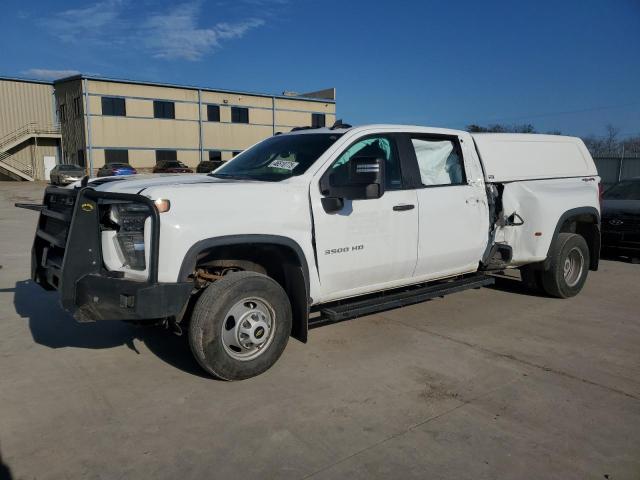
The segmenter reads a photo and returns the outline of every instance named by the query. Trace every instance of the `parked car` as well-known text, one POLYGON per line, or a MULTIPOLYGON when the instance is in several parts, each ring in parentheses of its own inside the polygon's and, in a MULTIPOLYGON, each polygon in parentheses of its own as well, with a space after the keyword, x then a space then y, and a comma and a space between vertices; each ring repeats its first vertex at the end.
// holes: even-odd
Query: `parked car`
POLYGON ((50 183, 53 185, 65 185, 80 180, 86 173, 84 168, 78 165, 72 164, 58 164, 50 171, 50 183))
POLYGON ((131 166, 131 165, 123 163, 108 163, 98 170, 97 175, 98 177, 115 176, 119 176, 132 175, 137 173, 136 169, 131 166))
POLYGON ((159 161, 153 169, 153 173, 193 173, 193 170, 189 168, 183 163, 179 161, 175 160, 168 160, 164 161, 159 161))
POLYGON ((206 160, 199 163, 196 169, 196 173, 209 173, 216 169, 225 162, 221 160, 206 160))
POLYGON ((192 354, 206 371, 224 380, 244 379, 262 373, 276 362, 291 336, 305 343, 309 327, 391 309, 495 282, 489 272, 520 268, 529 285, 550 296, 567 299, 581 292, 590 270, 598 270, 600 246, 599 176, 590 154, 579 137, 517 134, 471 134, 465 131, 412 126, 374 125, 352 128, 343 124, 335 127, 303 130, 269 137, 207 176, 173 176, 96 180, 79 189, 48 188, 42 205, 32 206, 42 210, 31 254, 33 280, 46 289, 59 289, 61 305, 81 321, 135 320, 158 321, 188 335, 192 354))
POLYGON ((640 258, 640 176, 632 179, 621 181, 610 188, 603 194, 602 228, 602 239, 603 247, 619 254, 629 256, 634 260, 640 258))

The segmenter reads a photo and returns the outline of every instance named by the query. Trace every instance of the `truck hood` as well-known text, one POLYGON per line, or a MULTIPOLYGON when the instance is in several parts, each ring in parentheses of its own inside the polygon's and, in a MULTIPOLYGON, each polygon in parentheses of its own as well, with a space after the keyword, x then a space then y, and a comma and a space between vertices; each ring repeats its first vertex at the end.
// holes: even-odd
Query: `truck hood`
MULTIPOLYGON (((88 186, 93 186, 96 190, 101 191, 124 193, 140 193, 148 188, 157 187, 166 187, 174 185, 183 185, 205 183, 218 183, 239 182, 238 180, 227 180, 211 177, 205 174, 167 174, 145 174, 96 178, 89 181, 88 186)), ((248 181, 242 180, 243 184, 248 181)), ((78 186, 79 182, 73 185, 78 186)))
POLYGON ((603 201, 602 216, 623 215, 640 215, 640 200, 624 200, 606 199, 603 201))

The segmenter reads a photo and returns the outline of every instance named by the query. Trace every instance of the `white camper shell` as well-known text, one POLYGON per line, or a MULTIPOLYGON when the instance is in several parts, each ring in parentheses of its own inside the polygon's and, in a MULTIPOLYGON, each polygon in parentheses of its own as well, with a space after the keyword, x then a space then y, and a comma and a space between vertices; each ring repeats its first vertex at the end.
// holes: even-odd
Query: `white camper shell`
POLYGON ((586 147, 581 139, 574 137, 551 135, 523 134, 501 134, 480 133, 472 135, 484 168, 485 180, 492 183, 587 176, 597 176, 597 171, 595 165, 586 147))

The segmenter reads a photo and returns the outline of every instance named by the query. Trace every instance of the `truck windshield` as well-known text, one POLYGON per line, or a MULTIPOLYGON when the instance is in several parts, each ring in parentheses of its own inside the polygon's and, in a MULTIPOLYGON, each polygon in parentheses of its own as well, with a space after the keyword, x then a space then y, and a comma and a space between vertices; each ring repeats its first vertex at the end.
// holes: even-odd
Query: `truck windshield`
POLYGON ((273 136, 245 151, 209 175, 214 177, 225 178, 243 178, 267 181, 279 181, 294 176, 303 174, 341 135, 332 133, 304 134, 273 136))

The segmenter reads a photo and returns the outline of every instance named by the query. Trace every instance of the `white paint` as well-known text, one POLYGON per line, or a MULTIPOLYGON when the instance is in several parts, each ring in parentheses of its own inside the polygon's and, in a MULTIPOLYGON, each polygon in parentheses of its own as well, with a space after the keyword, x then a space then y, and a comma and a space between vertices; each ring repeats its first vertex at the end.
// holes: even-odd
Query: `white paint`
POLYGON ((581 138, 552 135, 515 134, 473 134, 473 138, 477 147, 485 169, 486 180, 493 183, 512 181, 598 175, 595 165, 581 138))
MULTIPOLYGON (((504 216, 517 212, 525 221, 523 226, 497 227, 495 240, 513 246, 513 267, 544 259, 558 221, 565 211, 579 207, 593 207, 598 210, 598 180, 592 159, 576 139, 552 136, 508 135, 473 136, 463 131, 409 126, 374 125, 331 132, 343 134, 304 174, 278 182, 268 182, 222 179, 201 175, 137 175, 98 186, 96 190, 143 194, 151 198, 168 198, 171 202, 171 211, 161 214, 159 276, 160 282, 176 282, 186 251, 200 240, 228 235, 261 234, 287 237, 299 245, 307 261, 310 277, 310 294, 315 304, 409 284, 475 271, 487 246, 490 227, 483 168, 474 143, 476 137, 485 171, 495 179, 514 180, 504 184, 504 216), (466 184, 397 191, 387 190, 380 199, 347 201, 341 212, 327 214, 321 206, 320 177, 353 142, 367 135, 391 132, 450 135, 461 140, 466 184), (393 211, 393 205, 414 204, 413 210, 393 211), (532 180, 551 177, 555 179, 532 180)), ((109 267, 116 267, 117 252, 105 252, 109 267)), ((318 129, 289 133, 299 135, 331 130, 318 129)), ((108 250, 114 242, 103 241, 103 249, 108 250)))

